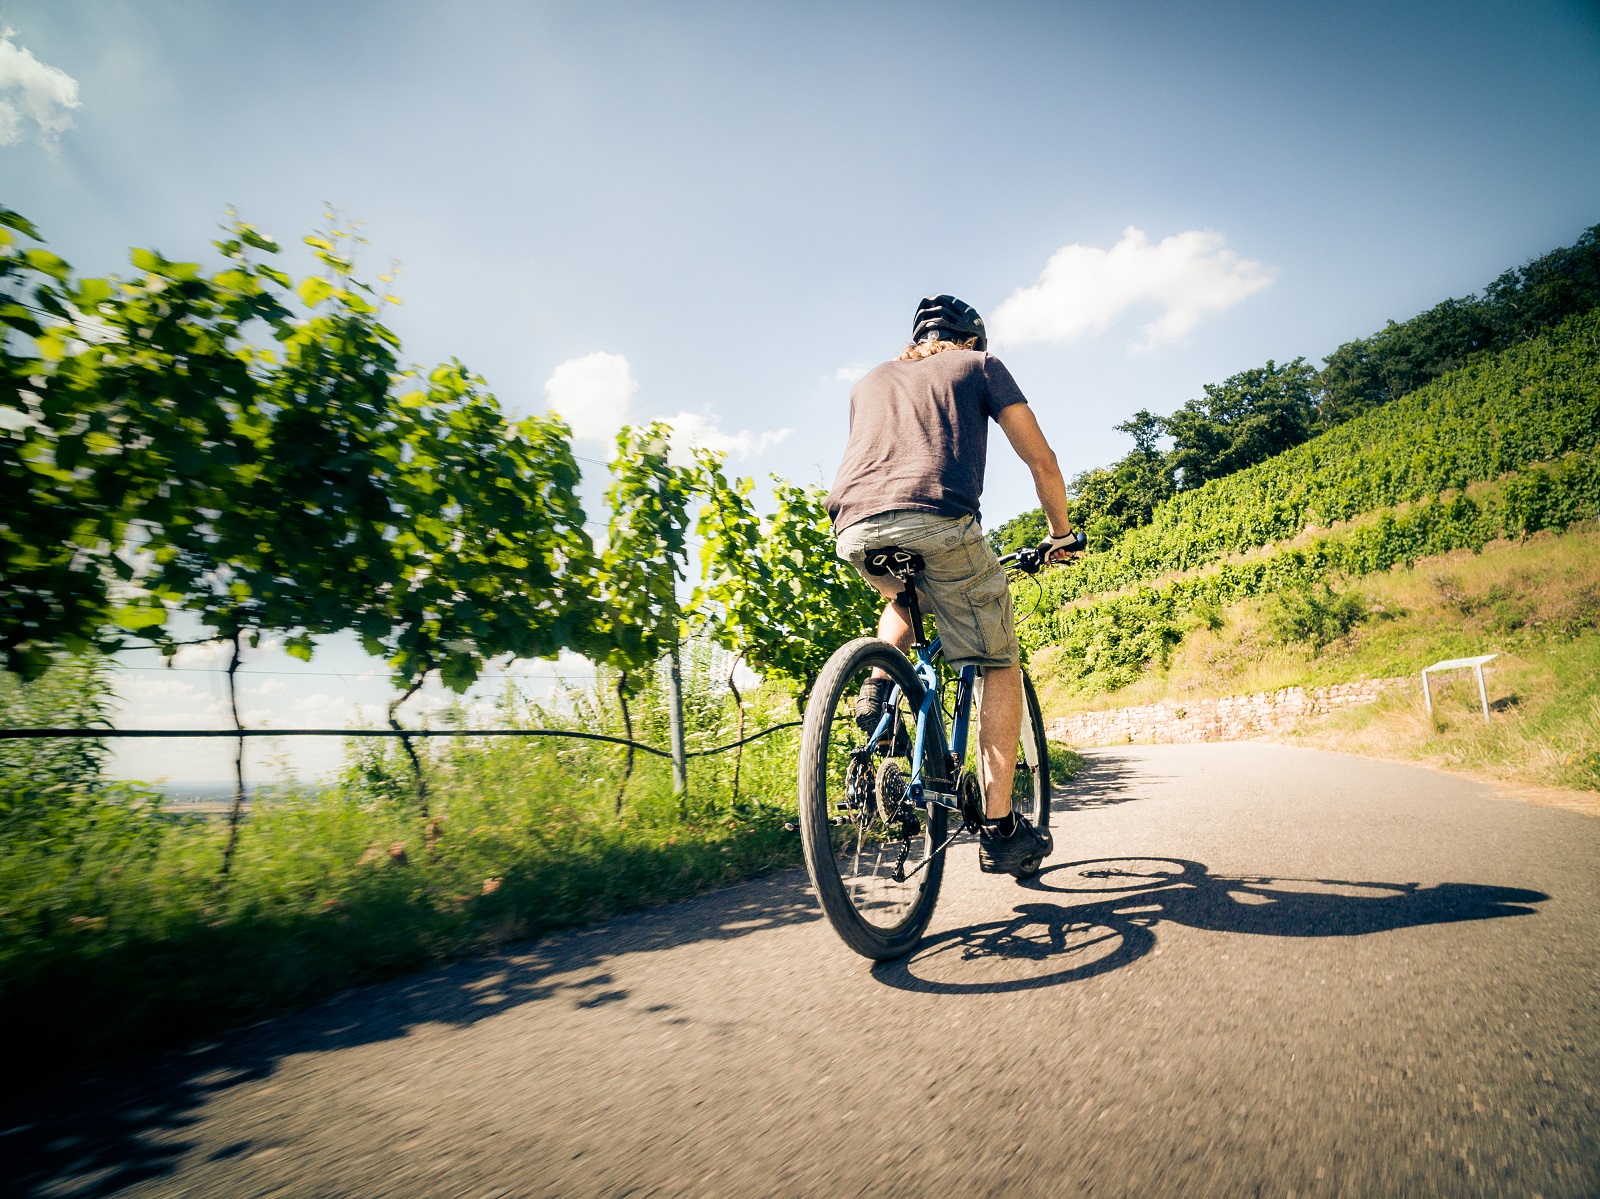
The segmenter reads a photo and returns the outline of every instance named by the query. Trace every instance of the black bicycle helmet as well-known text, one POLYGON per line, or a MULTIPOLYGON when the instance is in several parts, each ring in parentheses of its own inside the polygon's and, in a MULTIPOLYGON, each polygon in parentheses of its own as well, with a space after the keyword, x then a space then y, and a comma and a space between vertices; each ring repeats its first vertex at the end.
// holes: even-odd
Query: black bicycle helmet
POLYGON ((975 339, 975 349, 982 351, 987 349, 987 338, 983 320, 974 308, 953 296, 943 294, 921 299, 914 318, 912 341, 917 342, 932 339, 959 341, 975 339))

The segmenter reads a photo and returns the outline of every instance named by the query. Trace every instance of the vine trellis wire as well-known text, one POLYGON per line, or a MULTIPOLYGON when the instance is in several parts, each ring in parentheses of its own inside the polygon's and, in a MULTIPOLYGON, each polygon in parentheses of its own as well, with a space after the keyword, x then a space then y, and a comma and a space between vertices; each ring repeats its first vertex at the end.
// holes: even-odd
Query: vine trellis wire
MULTIPOLYGON (((33 728, 29 729, 0 729, 0 740, 36 738, 221 738, 333 736, 358 738, 365 737, 410 738, 439 737, 555 737, 604 742, 633 748, 666 759, 671 759, 671 752, 644 743, 607 735, 570 730, 542 729, 267 729, 260 728, 238 729, 172 730, 91 728, 64 729, 33 728)), ((802 721, 790 721, 774 725, 743 738, 720 746, 686 751, 685 757, 709 756, 732 750, 782 730, 801 726, 802 721)))

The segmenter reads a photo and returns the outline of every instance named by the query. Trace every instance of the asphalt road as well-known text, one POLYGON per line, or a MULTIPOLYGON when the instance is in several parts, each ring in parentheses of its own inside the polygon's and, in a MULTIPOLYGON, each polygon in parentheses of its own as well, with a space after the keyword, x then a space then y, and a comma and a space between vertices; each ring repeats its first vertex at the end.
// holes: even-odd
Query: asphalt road
POLYGON ((1600 1196, 1600 819, 1496 797, 1486 788, 1427 771, 1297 749, 1244 744, 1098 750, 1055 823, 1057 852, 1035 886, 979 876, 972 845, 958 846, 929 938, 906 962, 876 967, 848 953, 819 918, 801 875, 789 874, 343 997, 307 1012, 29 1100, 0 1124, 0 1190, 37 1195, 352 1196, 1269 1196, 1600 1196))

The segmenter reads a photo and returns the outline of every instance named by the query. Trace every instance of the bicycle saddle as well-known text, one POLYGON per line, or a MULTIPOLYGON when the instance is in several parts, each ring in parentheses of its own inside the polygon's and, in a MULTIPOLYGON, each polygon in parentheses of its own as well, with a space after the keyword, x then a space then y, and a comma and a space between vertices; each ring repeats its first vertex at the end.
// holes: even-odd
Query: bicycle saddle
POLYGON ((891 575, 903 581, 924 570, 926 564, 920 554, 893 545, 867 550, 864 559, 864 567, 868 574, 875 576, 891 575))

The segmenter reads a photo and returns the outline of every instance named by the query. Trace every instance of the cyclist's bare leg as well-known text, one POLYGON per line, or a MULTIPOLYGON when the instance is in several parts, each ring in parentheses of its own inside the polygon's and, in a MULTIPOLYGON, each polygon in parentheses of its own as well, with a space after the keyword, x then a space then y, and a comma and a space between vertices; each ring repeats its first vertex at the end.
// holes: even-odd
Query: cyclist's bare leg
POLYGON ((980 709, 979 741, 983 773, 986 817, 991 820, 1004 818, 1011 812, 1011 797, 1023 710, 1023 690, 1020 664, 1006 667, 983 667, 983 684, 980 709))
MULTIPOLYGON (((913 644, 914 634, 905 611, 898 606, 892 597, 878 620, 878 637, 904 652, 908 651, 913 644)), ((880 669, 874 668, 872 678, 888 678, 887 673, 880 669)))

